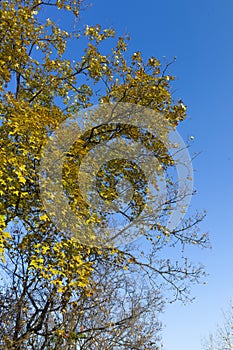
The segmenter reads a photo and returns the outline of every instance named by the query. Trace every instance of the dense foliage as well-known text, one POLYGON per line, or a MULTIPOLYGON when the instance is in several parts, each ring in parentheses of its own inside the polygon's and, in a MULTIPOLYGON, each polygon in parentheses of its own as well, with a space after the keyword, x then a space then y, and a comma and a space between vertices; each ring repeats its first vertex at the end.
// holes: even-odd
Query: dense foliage
MULTIPOLYGON (((100 25, 83 27, 79 22, 79 14, 84 5, 82 1, 68 0, 47 1, 31 0, 12 0, 0 2, 0 112, 1 116, 0 181, 0 244, 2 281, 0 299, 1 349, 89 349, 154 349, 159 343, 158 332, 160 328, 158 318, 163 302, 161 291, 165 284, 174 292, 174 299, 185 297, 190 282, 198 282, 203 268, 194 266, 183 255, 180 261, 172 261, 157 254, 165 246, 175 246, 183 249, 185 245, 196 244, 204 247, 208 242, 207 237, 198 233, 196 226, 203 217, 198 215, 185 221, 176 231, 168 232, 165 225, 160 223, 169 214, 178 198, 175 185, 169 177, 169 196, 156 221, 152 215, 150 230, 142 232, 150 246, 145 249, 137 246, 107 247, 88 246, 56 227, 47 214, 40 196, 39 173, 42 150, 52 132, 65 120, 75 113, 96 103, 100 104, 117 102, 137 104, 162 113, 171 127, 176 127, 185 117, 185 106, 181 102, 174 103, 170 93, 170 83, 174 79, 154 56, 144 61, 139 51, 130 55, 127 51, 127 38, 121 37, 117 38, 114 29, 103 29, 100 25), (59 16, 77 24, 75 30, 71 32, 58 26, 55 19, 59 16), (67 47, 72 44, 84 53, 69 58, 67 47), (46 17, 46 11, 54 15, 55 20, 46 17)), ((64 162, 63 177, 64 188, 73 212, 92 224, 100 227, 105 225, 108 219, 102 211, 95 213, 86 205, 78 188, 74 186, 80 161, 101 141, 106 142, 117 137, 125 137, 142 142, 156 155, 162 168, 166 170, 174 165, 166 148, 154 135, 127 124, 111 123, 86 132, 71 148, 64 162)), ((141 212, 146 196, 146 182, 140 169, 135 169, 133 163, 115 160, 99 169, 97 180, 101 197, 113 201, 117 195, 114 180, 123 174, 126 180, 134 184, 134 192, 129 214, 123 215, 130 221, 141 212)))

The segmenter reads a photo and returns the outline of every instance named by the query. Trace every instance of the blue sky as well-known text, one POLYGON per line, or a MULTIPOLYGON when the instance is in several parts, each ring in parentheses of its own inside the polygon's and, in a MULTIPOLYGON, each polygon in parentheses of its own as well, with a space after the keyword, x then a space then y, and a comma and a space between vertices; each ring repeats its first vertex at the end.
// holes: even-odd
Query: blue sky
MULTIPOLYGON (((176 76, 174 97, 183 100, 188 107, 188 115, 186 120, 179 128, 179 132, 185 141, 193 134, 191 154, 200 153, 193 161, 197 194, 192 200, 191 209, 207 210, 207 217, 201 225, 202 232, 209 231, 213 249, 209 251, 196 249, 190 250, 191 258, 194 262, 201 262, 205 265, 208 276, 206 285, 193 286, 191 294, 197 298, 192 304, 184 305, 177 303, 168 306, 162 318, 166 326, 163 333, 164 344, 166 350, 201 350, 201 339, 215 329, 216 325, 222 321, 222 309, 226 308, 230 299, 233 295, 233 281, 232 276, 233 256, 232 252, 233 242, 232 228, 233 216, 233 188, 232 184, 233 174, 233 129, 232 112, 233 90, 232 84, 233 78, 233 20, 233 0, 175 0, 146 0, 142 1, 134 0, 120 0, 116 1, 94 0, 88 10, 81 13, 82 23, 91 25, 98 23, 106 27, 114 26, 118 35, 129 33, 131 37, 129 47, 130 53, 140 50, 145 57, 154 56, 163 62, 165 56, 167 61, 171 61, 175 55, 178 59, 171 67, 169 72, 176 76)), ((70 52, 70 54, 80 54, 80 52, 70 52)))
POLYGON ((221 310, 227 307, 229 300, 233 295, 233 281, 232 276, 233 256, 232 252, 233 242, 232 228, 233 216, 233 188, 232 184, 233 174, 233 127, 232 112, 233 90, 233 66, 233 0, 175 0, 147 0, 143 1, 133 0, 108 1, 104 0, 93 0, 92 6, 86 11, 82 12, 82 18, 85 23, 92 24, 98 23, 107 26, 112 26, 116 28, 119 35, 129 33, 131 37, 130 48, 132 52, 139 50, 147 57, 153 55, 160 59, 166 56, 169 62, 175 55, 178 59, 169 71, 176 76, 175 89, 175 97, 181 98, 188 107, 188 116, 185 122, 178 128, 185 141, 192 134, 195 138, 192 145, 191 153, 202 152, 193 162, 195 173, 195 186, 198 192, 192 202, 192 208, 204 209, 208 211, 207 217, 201 225, 202 231, 209 231, 213 249, 209 251, 195 249, 192 257, 194 261, 204 263, 209 274, 206 285, 193 286, 192 293, 196 298, 194 303, 184 306, 178 303, 168 306, 162 318, 166 326, 163 334, 165 349, 170 350, 201 350, 201 338, 214 330, 217 323, 221 322, 222 316, 221 310))

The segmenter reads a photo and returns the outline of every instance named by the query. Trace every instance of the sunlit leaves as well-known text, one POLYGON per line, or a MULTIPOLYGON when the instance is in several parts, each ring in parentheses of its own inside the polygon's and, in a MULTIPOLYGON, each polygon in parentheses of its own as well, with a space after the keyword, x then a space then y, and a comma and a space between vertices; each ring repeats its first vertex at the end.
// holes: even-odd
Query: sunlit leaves
MULTIPOLYGON (((58 286, 61 293, 68 285, 85 289, 92 271, 91 259, 92 255, 102 255, 103 251, 90 251, 70 240, 70 236, 57 231, 46 213, 40 195, 38 170, 40 166, 42 149, 49 137, 63 121, 82 109, 99 101, 101 105, 107 102, 127 102, 148 107, 157 112, 162 112, 170 125, 174 127, 185 118, 186 109, 183 103, 173 103, 170 89, 173 78, 154 56, 145 59, 140 51, 128 53, 128 37, 115 38, 115 31, 111 28, 102 28, 99 24, 86 26, 83 30, 77 27, 72 33, 59 26, 53 18, 44 18, 43 11, 47 5, 36 0, 13 0, 0 3, 0 87, 1 91, 0 106, 1 120, 0 159, 1 231, 1 254, 10 237, 5 231, 17 219, 23 224, 25 236, 18 247, 29 254, 28 261, 31 273, 35 271, 43 278, 58 286), (71 60, 67 52, 67 45, 69 40, 74 40, 76 50, 71 60)), ((71 208, 78 218, 82 217, 91 228, 99 227, 101 232, 105 224, 106 216, 100 211, 94 212, 86 203, 76 183, 80 163, 88 153, 98 144, 119 137, 127 138, 142 144, 160 160, 158 170, 166 169, 174 164, 163 143, 153 135, 140 128, 133 127, 127 124, 117 125, 113 123, 85 134, 71 147, 64 160, 63 173, 63 187, 71 208)), ((142 171, 134 162, 125 162, 118 159, 103 165, 98 172, 97 183, 100 196, 111 203, 118 197, 116 183, 123 178, 133 185, 133 195, 130 204, 130 220, 141 213, 147 194, 147 184, 142 171)), ((81 6, 81 1, 67 0, 48 2, 52 9, 66 15, 78 16, 81 6)), ((159 231, 156 237, 169 239, 165 228, 154 225, 151 230, 159 231)), ((167 206, 166 210, 170 212, 171 208, 167 206)))
POLYGON ((53 243, 49 242, 38 243, 34 244, 35 255, 31 259, 29 267, 32 270, 38 270, 42 278, 48 279, 50 283, 58 287, 60 293, 69 288, 81 287, 83 288, 87 285, 89 276, 90 276, 92 269, 92 265, 89 261, 85 262, 85 255, 87 259, 91 251, 89 249, 79 245, 72 240, 63 238, 60 242, 53 243))

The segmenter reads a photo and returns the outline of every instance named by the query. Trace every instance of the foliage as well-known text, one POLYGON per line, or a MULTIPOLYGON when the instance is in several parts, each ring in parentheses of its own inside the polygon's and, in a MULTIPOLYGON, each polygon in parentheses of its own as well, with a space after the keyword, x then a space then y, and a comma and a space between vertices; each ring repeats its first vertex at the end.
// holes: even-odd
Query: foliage
MULTIPOLYGON (((0 296, 1 334, 1 346, 5 349, 58 349, 62 347, 69 349, 73 346, 77 349, 116 349, 120 348, 131 349, 154 349, 153 345, 159 343, 159 331, 161 326, 158 320, 158 313, 163 309, 163 302, 160 294, 155 288, 151 290, 148 278, 141 270, 137 271, 132 263, 127 263, 128 259, 115 253, 100 256, 96 253, 89 254, 89 258, 95 271, 88 286, 67 284, 65 289, 60 290, 60 285, 46 278, 41 278, 39 269, 31 271, 29 262, 32 254, 29 250, 24 255, 24 251, 17 241, 20 233, 19 229, 15 234, 13 243, 14 247, 14 254, 12 254, 12 246, 7 248, 7 264, 1 264, 2 275, 8 287, 1 290, 0 296), (127 269, 122 268, 127 265, 127 269)), ((76 273, 80 273, 80 269, 76 269, 76 273)))
MULTIPOLYGON (((172 100, 169 83, 175 78, 167 74, 167 67, 162 71, 160 61, 153 57, 144 61, 139 51, 130 56, 127 52, 127 38, 120 37, 116 39, 114 29, 102 29, 100 25, 86 27, 71 33, 61 28, 51 18, 43 19, 43 10, 50 8, 63 16, 73 16, 77 22, 83 1, 63 0, 42 2, 38 0, 13 0, 0 3, 0 109, 1 119, 0 128, 1 138, 0 193, 1 197, 0 210, 0 249, 3 275, 8 274, 2 286, 1 303, 2 345, 7 349, 55 349, 65 346, 69 347, 67 336, 80 340, 80 348, 107 349, 106 339, 112 344, 129 349, 135 345, 141 349, 149 349, 149 342, 154 342, 151 329, 157 330, 159 326, 156 317, 150 326, 143 324, 142 315, 149 312, 149 302, 155 301, 154 308, 160 310, 158 292, 165 283, 175 292, 175 299, 185 297, 189 282, 197 282, 202 273, 202 268, 193 266, 183 255, 181 262, 158 258, 158 252, 165 246, 183 246, 193 244, 205 247, 208 242, 206 235, 199 235, 195 225, 203 219, 199 215, 184 222, 182 227, 171 233, 167 232, 164 225, 154 221, 146 238, 151 244, 151 248, 145 253, 142 248, 101 248, 83 245, 65 232, 60 232, 53 224, 47 215, 41 199, 39 187, 39 172, 42 150, 52 132, 65 120, 78 111, 92 105, 97 101, 101 104, 108 102, 128 102, 148 107, 163 114, 170 125, 175 128, 185 117, 185 106, 172 100), (133 273, 140 275, 149 277, 150 287, 156 294, 140 294, 140 288, 125 296, 128 301, 122 314, 119 310, 123 305, 121 299, 127 291, 126 284, 133 286, 133 273), (69 59, 66 48, 73 41, 84 55, 69 59), (137 324, 141 339, 129 334, 137 324), (110 310, 118 307, 115 320, 110 310), (108 40, 112 40, 110 52, 106 49, 108 40), (132 303, 134 314, 129 315, 129 307, 132 303), (80 42, 80 38, 84 38, 85 48, 80 42), (79 331, 83 325, 86 331, 79 331), (100 314, 102 319, 95 317, 100 314)), ((125 124, 100 126, 83 135, 71 148, 64 163, 63 185, 73 211, 95 225, 104 225, 107 219, 103 212, 93 213, 83 200, 78 188, 74 188, 78 166, 87 153, 101 141, 107 141, 120 136, 143 142, 159 158, 162 168, 167 169, 174 165, 166 148, 152 135, 125 124)), ((123 173, 127 180, 134 183, 134 195, 128 217, 129 221, 140 213, 146 196, 146 182, 139 170, 135 171, 134 164, 114 162, 108 164, 113 175, 109 176, 105 166, 98 172, 97 181, 102 197, 112 201, 117 195, 114 181, 123 173)), ((160 214, 162 219, 179 199, 173 183, 171 183, 169 199, 160 214)))

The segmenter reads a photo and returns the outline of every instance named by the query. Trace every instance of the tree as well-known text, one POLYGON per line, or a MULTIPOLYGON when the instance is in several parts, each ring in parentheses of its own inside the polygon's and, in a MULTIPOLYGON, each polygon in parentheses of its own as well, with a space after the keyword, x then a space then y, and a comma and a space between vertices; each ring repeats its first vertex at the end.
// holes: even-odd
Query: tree
POLYGON ((213 334, 209 334, 209 339, 204 342, 203 348, 207 350, 232 350, 233 348, 233 308, 232 304, 231 304, 228 311, 224 313, 224 322, 222 326, 218 326, 216 332, 213 334))
MULTIPOLYGON (((120 348, 129 349, 155 349, 154 345, 160 343, 159 334, 161 326, 158 320, 158 314, 163 310, 163 302, 158 290, 150 288, 149 281, 141 271, 136 271, 132 264, 126 270, 119 266, 119 256, 113 254, 107 257, 91 256, 92 266, 95 271, 85 292, 82 288, 68 288, 62 293, 57 293, 56 285, 51 285, 46 278, 42 279, 36 270, 33 274, 28 271, 28 259, 30 252, 24 253, 17 243, 18 232, 16 231, 14 257, 11 246, 6 264, 1 264, 1 270, 6 280, 7 289, 3 287, 0 294, 1 336, 1 346, 7 349, 59 349, 63 347, 67 349, 73 348, 77 349, 116 349, 120 348)), ((124 261, 122 256, 122 266, 124 261)))
MULTIPOLYGON (((2 275, 7 276, 2 283, 1 302, 2 346, 7 349, 56 349, 62 346, 68 349, 73 345, 71 340, 78 342, 80 348, 106 349, 106 338, 114 347, 147 349, 157 340, 158 320, 151 316, 160 311, 162 298, 160 292, 166 284, 174 293, 174 300, 186 297, 190 282, 198 282, 204 270, 199 266, 193 266, 183 254, 185 245, 194 244, 204 247, 208 244, 208 236, 199 234, 197 225, 202 219, 202 214, 188 219, 178 228, 170 231, 166 225, 167 218, 186 194, 179 192, 169 172, 175 164, 165 141, 170 128, 174 129, 185 117, 185 105, 173 102, 170 91, 170 84, 175 78, 167 73, 169 63, 162 71, 160 62, 154 56, 144 61, 139 51, 130 56, 127 52, 127 38, 120 37, 116 39, 114 29, 102 29, 100 25, 76 28, 74 33, 58 27, 55 20, 43 18, 47 8, 52 8, 55 15, 73 16, 76 22, 83 7, 82 1, 68 0, 47 1, 29 0, 12 0, 1 3, 0 44, 0 111, 1 115, 0 216, 0 246, 2 275), (162 169, 166 174, 167 195, 158 202, 155 213, 148 209, 144 218, 145 226, 135 225, 133 235, 141 234, 151 247, 142 248, 141 243, 128 244, 124 247, 106 244, 95 244, 99 235, 108 238, 110 214, 103 206, 93 207, 87 203, 76 181, 82 161, 100 144, 109 144, 118 138, 122 138, 124 147, 132 140, 148 149, 157 159, 155 166, 159 175, 162 169), (68 211, 64 208, 49 215, 40 191, 44 188, 41 182, 52 165, 45 162, 42 174, 43 153, 48 141, 65 121, 86 108, 94 105, 98 101, 100 107, 94 117, 108 108, 117 113, 116 118, 90 127, 75 141, 67 152, 63 152, 62 183, 69 207, 76 218, 75 225, 84 233, 83 221, 85 225, 86 241, 81 240, 70 232, 68 211), (143 127, 141 115, 149 107, 154 113, 162 113, 165 123, 159 137, 143 127), (181 248, 181 261, 161 258, 158 252, 167 246, 181 248), (66 48, 71 43, 78 45, 83 55, 74 59, 68 56, 66 48), (138 115, 137 125, 131 125, 128 118, 129 110, 123 110, 127 106, 133 106, 138 115), (62 229, 54 223, 52 216, 58 211, 63 219, 62 229), (142 294, 140 288, 147 279, 148 292, 142 294), (151 323, 147 325, 142 319, 146 314, 151 323), (138 334, 129 335, 133 328, 138 328, 138 334), (102 319, 96 318, 93 310, 101 315, 102 319), (110 53, 107 43, 112 40, 110 53), (116 310, 114 319, 110 309, 116 310), (80 36, 85 43, 80 43, 80 36)), ((115 158, 106 161, 96 173, 96 188, 103 202, 112 210, 119 196, 119 191, 125 191, 121 184, 122 179, 133 186, 123 201, 130 199, 126 209, 117 211, 116 221, 126 220, 129 228, 146 208, 150 208, 147 178, 136 161, 144 154, 139 152, 134 160, 115 158)), ((56 190, 46 202, 60 204, 56 190)), ((68 142, 73 133, 61 135, 62 142, 68 142)), ((54 152, 59 162, 61 142, 54 152)), ((156 180, 151 186, 159 188, 156 180)), ((83 115, 82 123, 87 122, 83 115)))

